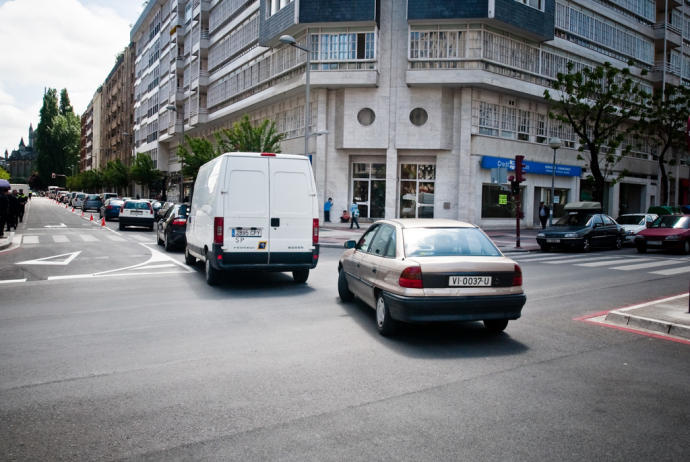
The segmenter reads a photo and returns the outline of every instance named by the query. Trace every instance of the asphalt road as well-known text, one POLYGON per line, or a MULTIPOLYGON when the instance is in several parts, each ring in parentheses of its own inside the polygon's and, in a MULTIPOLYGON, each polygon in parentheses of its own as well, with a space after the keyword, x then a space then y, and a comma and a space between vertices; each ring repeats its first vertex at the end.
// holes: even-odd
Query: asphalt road
POLYGON ((166 253, 155 245, 155 234, 145 230, 119 232, 100 228, 40 198, 32 202, 27 222, 19 228, 23 243, 0 253, 0 458, 4 460, 107 460, 118 459, 185 460, 685 460, 690 450, 690 346, 575 321, 578 316, 687 291, 689 257, 659 254, 638 255, 631 249, 577 254, 519 255, 528 299, 521 319, 510 323, 504 335, 490 336, 479 323, 408 326, 393 340, 377 335, 373 310, 360 303, 340 303, 336 289, 338 249, 325 249, 306 285, 295 284, 289 274, 232 275, 219 287, 208 287, 199 268, 185 268, 181 252, 166 253), (57 264, 26 264, 33 259, 57 264))

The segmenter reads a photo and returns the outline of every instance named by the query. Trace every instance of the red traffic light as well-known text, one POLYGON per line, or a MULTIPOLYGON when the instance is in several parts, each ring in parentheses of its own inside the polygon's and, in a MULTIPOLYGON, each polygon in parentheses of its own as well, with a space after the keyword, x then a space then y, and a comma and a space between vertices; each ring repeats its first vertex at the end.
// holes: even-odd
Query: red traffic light
POLYGON ((524 156, 522 155, 516 155, 515 158, 515 165, 516 181, 519 183, 525 181, 524 174, 524 164, 523 166, 524 156))

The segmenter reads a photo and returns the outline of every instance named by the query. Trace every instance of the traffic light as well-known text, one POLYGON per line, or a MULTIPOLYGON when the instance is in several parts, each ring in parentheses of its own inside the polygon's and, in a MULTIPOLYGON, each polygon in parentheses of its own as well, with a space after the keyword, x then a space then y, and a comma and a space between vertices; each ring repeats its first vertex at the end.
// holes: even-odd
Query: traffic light
POLYGON ((514 197, 517 197, 519 193, 520 187, 520 185, 518 181, 514 180, 512 181, 511 182, 511 192, 514 197))
POLYGON ((515 166, 516 182, 519 183, 525 181, 524 173, 524 164, 523 166, 524 156, 522 155, 516 155, 515 158, 515 166))

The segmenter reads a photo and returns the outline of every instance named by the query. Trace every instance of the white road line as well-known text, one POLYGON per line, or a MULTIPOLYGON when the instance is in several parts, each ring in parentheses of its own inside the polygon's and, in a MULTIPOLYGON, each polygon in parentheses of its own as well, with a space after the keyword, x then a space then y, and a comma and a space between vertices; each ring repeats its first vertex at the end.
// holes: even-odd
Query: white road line
POLYGON ((625 271, 656 267, 662 266, 675 265, 679 264, 681 262, 670 260, 672 261, 667 260, 663 261, 654 261, 646 263, 634 264, 630 265, 618 266, 610 269, 616 270, 620 270, 625 271))
MULTIPOLYGON (((542 257, 525 260, 530 262, 535 261, 544 262, 554 260, 562 260, 566 259, 571 260, 580 259, 593 258, 589 255, 566 255, 560 254, 562 255, 555 255, 546 257, 542 257)), ((524 261, 521 258, 520 261, 524 261)))
POLYGON ((610 259, 602 261, 598 261, 589 263, 585 263, 575 264, 575 266, 590 267, 595 267, 606 266, 612 264, 616 264, 620 263, 629 262, 629 259, 625 258, 619 258, 617 259, 610 259))
MULTIPOLYGON (((546 264, 552 264, 573 263, 582 266, 604 266, 604 264, 600 265, 588 265, 590 262, 582 263, 582 260, 580 260, 573 262, 569 260, 560 260, 556 261, 543 262, 546 264)), ((624 261, 629 263, 632 262, 638 262, 651 260, 649 258, 631 257, 627 257, 620 258, 621 263, 624 261)), ((610 256, 604 256, 600 257, 591 258, 591 262, 598 262, 602 260, 613 261, 618 261, 616 260, 611 260, 617 258, 610 256)))
POLYGON ((119 242, 123 242, 127 240, 121 237, 116 234, 105 234, 105 237, 110 240, 112 241, 119 242))
POLYGON ((97 242, 100 240, 95 237, 95 236, 88 234, 81 234, 80 237, 84 242, 97 242))
POLYGON ((5 280, 0 280, 0 284, 19 283, 25 282, 28 280, 25 278, 21 279, 5 280))
POLYGON ((666 276, 680 274, 690 272, 690 266, 687 267, 675 268, 650 272, 651 274, 664 275, 666 276))
POLYGON ((75 279, 79 279, 105 277, 122 277, 131 276, 152 275, 179 274, 187 274, 183 271, 178 270, 174 271, 145 272, 134 272, 130 273, 126 272, 121 273, 101 274, 83 274, 60 276, 52 276, 47 278, 47 280, 58 280, 75 279))
POLYGON ((167 264, 149 265, 136 268, 132 268, 132 269, 137 270, 147 270, 151 269, 162 268, 175 267, 176 265, 172 263, 167 264))
MULTIPOLYGON (((39 242, 39 236, 33 235, 23 236, 23 240, 21 235, 18 235, 20 241, 24 244, 38 244, 39 242)), ((16 240, 17 236, 15 236, 16 240)))
POLYGON ((52 236, 55 243, 65 243, 69 242, 69 238, 65 235, 61 235, 57 234, 52 236))

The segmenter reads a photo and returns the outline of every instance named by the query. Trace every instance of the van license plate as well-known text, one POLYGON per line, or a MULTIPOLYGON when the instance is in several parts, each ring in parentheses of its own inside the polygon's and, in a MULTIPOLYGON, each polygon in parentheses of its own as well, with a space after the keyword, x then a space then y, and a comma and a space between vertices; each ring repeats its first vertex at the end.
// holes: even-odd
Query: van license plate
POLYGON ((232 228, 232 237, 262 237, 262 228, 232 228))
POLYGON ((490 287, 492 282, 492 276, 449 276, 449 286, 454 287, 490 287))

